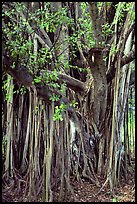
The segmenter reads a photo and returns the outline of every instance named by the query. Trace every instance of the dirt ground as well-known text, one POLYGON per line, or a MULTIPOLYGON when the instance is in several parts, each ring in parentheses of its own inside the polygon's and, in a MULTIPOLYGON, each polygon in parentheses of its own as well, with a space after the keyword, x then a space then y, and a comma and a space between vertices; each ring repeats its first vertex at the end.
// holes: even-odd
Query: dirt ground
MULTIPOLYGON (((84 181, 84 182, 80 184, 81 183, 76 183, 74 189, 75 187, 75 195, 77 199, 78 202, 135 202, 135 185, 133 180, 128 180, 124 185, 124 183, 119 187, 118 188, 114 195, 112 196, 108 187, 109 187, 108 184, 106 185, 100 193, 100 194, 96 196, 96 195, 100 189, 100 188, 94 185, 95 184, 91 184, 88 182, 84 181)), ((104 183, 103 181, 102 184, 104 183)))
MULTIPOLYGON (((102 190, 98 195, 96 195, 99 191, 101 187, 97 187, 95 184, 91 184, 90 182, 83 181, 82 183, 74 181, 73 183, 75 194, 76 197, 78 202, 135 202, 135 170, 133 165, 128 172, 127 181, 123 178, 121 183, 119 187, 115 190, 113 196, 112 193, 110 191, 109 187, 109 183, 106 184, 102 190)), ((101 186, 104 184, 105 180, 100 177, 99 179, 101 186)))

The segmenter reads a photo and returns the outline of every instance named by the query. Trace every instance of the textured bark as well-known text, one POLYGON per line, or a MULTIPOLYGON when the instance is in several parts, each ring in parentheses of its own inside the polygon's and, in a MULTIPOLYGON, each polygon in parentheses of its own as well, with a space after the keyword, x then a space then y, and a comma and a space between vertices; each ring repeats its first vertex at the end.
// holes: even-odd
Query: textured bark
POLYGON ((93 105, 91 101, 90 108, 91 112, 93 112, 93 114, 94 120, 97 126, 98 126, 100 122, 104 120, 105 113, 106 109, 107 101, 107 87, 106 72, 106 68, 105 64, 103 60, 103 54, 102 49, 94 49, 96 48, 89 50, 89 54, 87 59, 89 63, 91 71, 92 77, 93 75, 94 83, 94 97, 93 95, 94 100, 93 105), (94 62, 92 62, 92 57, 94 57, 94 62))
POLYGON ((97 47, 100 46, 102 41, 103 41, 102 30, 101 26, 102 24, 101 20, 101 16, 99 16, 97 2, 88 2, 89 4, 89 9, 92 22, 93 26, 93 31, 94 37, 96 44, 97 47))

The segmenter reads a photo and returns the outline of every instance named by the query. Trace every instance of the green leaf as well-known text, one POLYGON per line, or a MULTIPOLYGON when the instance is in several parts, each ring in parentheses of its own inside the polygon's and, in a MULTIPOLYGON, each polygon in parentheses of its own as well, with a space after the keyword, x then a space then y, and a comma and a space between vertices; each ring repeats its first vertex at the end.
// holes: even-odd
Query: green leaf
POLYGON ((112 202, 117 202, 117 200, 118 199, 114 198, 113 197, 112 202))

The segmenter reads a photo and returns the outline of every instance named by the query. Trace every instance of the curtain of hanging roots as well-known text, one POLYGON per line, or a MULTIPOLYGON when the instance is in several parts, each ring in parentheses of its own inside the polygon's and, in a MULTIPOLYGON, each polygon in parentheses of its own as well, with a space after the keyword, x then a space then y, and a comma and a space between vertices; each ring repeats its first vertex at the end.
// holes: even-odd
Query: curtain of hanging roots
POLYGON ((9 97, 7 103, 7 115, 6 126, 6 130, 5 141, 7 142, 5 152, 6 150, 6 153, 5 164, 4 164, 6 176, 8 179, 9 175, 11 178, 13 175, 13 153, 12 149, 13 143, 13 79, 9 74, 7 77, 8 82, 9 81, 7 89, 7 94, 9 97))

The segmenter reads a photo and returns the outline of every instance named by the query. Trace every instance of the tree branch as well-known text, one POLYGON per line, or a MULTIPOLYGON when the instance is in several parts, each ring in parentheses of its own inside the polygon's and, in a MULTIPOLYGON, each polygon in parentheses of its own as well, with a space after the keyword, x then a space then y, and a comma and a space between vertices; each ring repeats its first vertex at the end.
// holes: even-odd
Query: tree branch
MULTIPOLYGON (((130 51, 130 52, 128 56, 124 56, 121 60, 121 67, 122 67, 127 64, 131 62, 135 59, 135 50, 134 50, 130 51)), ((115 69, 114 65, 113 65, 107 75, 107 83, 108 83, 113 80, 113 77, 114 79, 116 69, 115 69)))
MULTIPOLYGON (((48 34, 47 36, 44 32, 45 35, 43 36, 46 37, 43 41, 42 36, 41 37, 39 33, 38 35, 37 29, 34 28, 34 26, 30 25, 27 21, 28 25, 27 24, 28 33, 31 32, 29 31, 33 29, 35 31, 35 35, 39 41, 42 45, 43 46, 48 48, 49 50, 50 48, 52 45, 52 44, 48 36, 48 34)), ((17 11, 22 18, 25 19, 26 19, 25 14, 24 16, 23 12, 19 12, 17 9, 17 11)), ((42 33, 43 35, 43 32, 42 33)))
POLYGON ((88 2, 89 6, 89 10, 90 16, 92 20, 93 28, 93 32, 95 40, 98 46, 101 41, 102 43, 103 38, 102 40, 103 37, 102 36, 101 19, 99 15, 98 16, 98 11, 97 2, 88 2))
MULTIPOLYGON (((13 69, 11 68, 12 60, 8 57, 10 56, 3 56, 4 58, 3 60, 4 70, 7 69, 10 75, 12 75, 14 79, 21 83, 26 87, 31 87, 33 86, 32 81, 33 83, 33 77, 29 72, 27 68, 22 66, 23 67, 17 67, 13 69), (6 65, 6 69, 5 67, 6 65)), ((76 92, 84 92, 86 91, 86 87, 85 83, 78 80, 72 77, 65 74, 62 74, 58 73, 58 78, 59 78, 58 82, 60 83, 65 82, 69 88, 70 88, 76 92)), ((49 71, 49 73, 54 73, 51 71, 49 71)))
MULTIPOLYGON (((62 73, 58 73, 58 78, 57 82, 60 83, 65 82, 68 88, 69 88, 75 91, 75 92, 79 92, 79 93, 87 91, 86 90, 86 84, 83 82, 79 81, 79 80, 72 77, 68 75, 62 73)), ((41 70, 41 76, 45 75, 44 74, 44 72, 43 74, 41 70)), ((49 73, 53 73, 53 72, 48 70, 49 73)))
POLYGON ((76 92, 84 92, 86 90, 85 83, 82 82, 68 75, 64 74, 59 74, 58 77, 59 77, 59 81, 61 82, 65 82, 69 88, 70 88, 76 92))
POLYGON ((126 56, 122 57, 121 63, 121 67, 131 62, 135 59, 135 49, 134 49, 130 51, 128 55, 129 56, 126 56))

